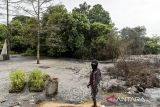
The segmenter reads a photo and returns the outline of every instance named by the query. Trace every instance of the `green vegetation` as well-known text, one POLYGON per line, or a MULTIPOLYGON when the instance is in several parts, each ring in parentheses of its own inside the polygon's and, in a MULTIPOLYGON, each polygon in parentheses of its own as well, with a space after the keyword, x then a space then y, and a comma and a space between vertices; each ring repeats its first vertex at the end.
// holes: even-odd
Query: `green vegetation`
MULTIPOLYGON (((44 82, 43 78, 44 80, 44 75, 41 70, 37 69, 34 69, 29 76, 28 85, 30 91, 37 92, 43 91, 44 87, 44 82)), ((12 93, 13 92, 19 92, 23 91, 25 84, 26 81, 24 80, 26 79, 25 76, 25 72, 22 70, 16 70, 10 73, 11 86, 11 89, 8 91, 12 93)))
POLYGON ((20 70, 14 70, 16 71, 12 71, 10 74, 11 86, 10 92, 20 92, 24 89, 25 83, 25 75, 24 71, 20 70))
POLYGON ((125 42, 127 41, 128 42, 127 53, 127 54, 132 55, 150 54, 159 54, 160 52, 160 37, 156 36, 157 37, 145 37, 146 32, 146 28, 143 26, 138 26, 134 28, 131 28, 127 27, 122 29, 121 32, 121 36, 122 40, 120 41, 125 42))
POLYGON ((2 24, 0 24, 0 53, 3 47, 4 41, 7 36, 7 30, 6 25, 2 24))
POLYGON ((29 90, 35 92, 43 91, 44 87, 44 82, 43 77, 44 75, 41 70, 37 69, 34 69, 29 76, 28 87, 29 85, 29 90))
MULTIPOLYGON (((41 23, 40 38, 40 51, 41 55, 49 56, 68 57, 76 58, 91 59, 95 58, 101 60, 112 59, 116 58, 125 53, 130 55, 151 54, 160 54, 160 39, 157 37, 145 37, 146 32, 146 28, 143 26, 139 26, 132 28, 127 27, 120 30, 120 32, 116 29, 108 11, 104 10, 103 5, 98 4, 91 6, 85 2, 79 5, 79 7, 75 7, 72 12, 68 12, 64 5, 56 5, 49 7, 45 13, 42 16, 40 23, 41 23), (122 50, 127 52, 121 52, 122 50), (125 47, 125 49, 121 49, 125 47)), ((11 51, 22 54, 32 56, 30 55, 35 55, 36 50, 37 46, 37 36, 38 22, 36 17, 23 16, 17 16, 12 19, 9 25, 11 30, 10 29, 12 35, 11 42, 11 51)), ((0 24, 0 49, 2 46, 3 42, 7 35, 7 30, 5 25, 0 24)))
MULTIPOLYGON (((40 34, 41 38, 40 44, 41 42, 41 52, 43 55, 50 56, 58 56, 78 58, 83 58, 88 59, 95 58, 103 60, 113 58, 114 58, 119 55, 114 55, 106 54, 106 48, 116 52, 112 52, 116 54, 117 54, 118 51, 117 51, 118 47, 114 47, 119 45, 117 45, 111 44, 108 48, 108 44, 110 39, 111 38, 113 42, 111 43, 117 43, 117 41, 120 41, 115 37, 119 34, 115 33, 110 33, 112 32, 116 32, 116 30, 115 30, 108 12, 99 4, 96 5, 91 8, 87 3, 84 3, 79 6, 80 7, 74 8, 72 12, 68 12, 64 5, 56 5, 48 8, 48 10, 42 15, 41 24, 41 30, 40 34), (109 49, 113 47, 115 49, 109 49)), ((29 55, 34 54, 35 51, 36 53, 37 37, 37 22, 36 18, 32 17, 24 16, 15 16, 10 23, 10 27, 12 31, 11 50, 20 53, 25 53, 25 55, 29 55), (33 50, 32 52, 30 51, 33 50)))
POLYGON ((18 16, 14 18, 13 18, 10 24, 12 31, 11 49, 13 51, 21 53, 25 53, 26 50, 30 48, 30 49, 34 49, 35 51, 36 47, 36 40, 37 36, 36 38, 37 28, 37 22, 35 18, 26 16, 18 16))
POLYGON ((24 56, 30 56, 35 55, 35 50, 29 48, 25 51, 26 52, 21 54, 24 56))
POLYGON ((160 37, 151 37, 153 38, 146 37, 145 40, 146 44, 145 42, 144 54, 160 54, 160 37))

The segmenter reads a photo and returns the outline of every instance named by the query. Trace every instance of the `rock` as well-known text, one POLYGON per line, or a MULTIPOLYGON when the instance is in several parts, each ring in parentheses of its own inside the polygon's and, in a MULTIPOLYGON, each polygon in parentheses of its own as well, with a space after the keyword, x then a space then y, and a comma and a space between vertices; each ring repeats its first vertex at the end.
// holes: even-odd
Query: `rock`
POLYGON ((131 86, 133 87, 129 87, 128 90, 128 94, 135 94, 135 93, 137 90, 135 86, 131 86))
POLYGON ((0 103, 3 103, 7 101, 7 99, 3 97, 0 98, 0 103))
POLYGON ((126 90, 127 89, 123 86, 117 85, 111 85, 107 90, 107 92, 125 92, 126 90))
POLYGON ((19 105, 15 105, 17 106, 12 106, 15 107, 23 107, 19 105))
POLYGON ((76 74, 80 72, 81 68, 77 67, 67 67, 65 68, 73 71, 75 71, 76 74))
POLYGON ((48 97, 52 97, 56 95, 58 91, 58 78, 53 78, 49 80, 47 86, 45 87, 46 93, 47 98, 48 97))
POLYGON ((51 79, 51 77, 47 74, 45 75, 44 75, 43 79, 45 83, 45 89, 49 83, 49 82, 51 79))
POLYGON ((48 81, 52 78, 47 74, 45 74, 43 78, 44 81, 48 81))
POLYGON ((133 85, 132 87, 128 88, 128 94, 143 93, 145 92, 145 87, 142 86, 138 84, 139 85, 133 85))
POLYGON ((20 103, 19 102, 16 102, 12 103, 10 107, 22 107, 20 103))
POLYGON ((159 101, 157 100, 159 99, 160 101, 160 95, 159 97, 160 93, 160 88, 147 88, 145 93, 148 94, 148 95, 151 99, 159 101))
POLYGON ((37 95, 35 99, 35 103, 38 104, 43 101, 46 100, 46 96, 45 93, 41 93, 37 95))
POLYGON ((0 55, 0 60, 4 61, 2 60, 8 60, 9 58, 7 51, 7 40, 5 40, 5 42, 3 46, 2 51, 0 55))
POLYGON ((33 95, 32 97, 29 101, 29 104, 35 104, 35 99, 33 95))
POLYGON ((1 99, 0 103, 3 103, 7 101, 6 99, 2 100, 1 99))
POLYGON ((145 92, 145 90, 146 88, 141 85, 137 84, 139 85, 135 86, 137 90, 137 93, 141 92, 145 92))

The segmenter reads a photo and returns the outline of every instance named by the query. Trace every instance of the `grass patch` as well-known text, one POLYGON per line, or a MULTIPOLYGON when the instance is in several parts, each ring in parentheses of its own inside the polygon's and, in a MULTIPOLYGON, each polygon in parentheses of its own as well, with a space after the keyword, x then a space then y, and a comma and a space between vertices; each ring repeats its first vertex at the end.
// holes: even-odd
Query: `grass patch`
POLYGON ((10 88, 9 92, 19 92, 23 91, 25 84, 25 74, 23 70, 16 70, 10 73, 11 86, 11 90, 10 88))
POLYGON ((37 69, 34 69, 29 76, 28 87, 29 85, 29 90, 32 92, 39 92, 43 91, 44 87, 44 80, 43 79, 44 75, 41 70, 37 69))

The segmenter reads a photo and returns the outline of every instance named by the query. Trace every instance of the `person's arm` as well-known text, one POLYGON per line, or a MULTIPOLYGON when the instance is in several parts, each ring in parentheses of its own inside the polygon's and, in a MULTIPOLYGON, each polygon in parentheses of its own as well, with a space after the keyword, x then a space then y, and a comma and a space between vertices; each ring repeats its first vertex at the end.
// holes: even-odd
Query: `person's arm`
POLYGON ((100 88, 102 82, 103 85, 102 80, 102 74, 100 70, 100 76, 99 85, 100 88))
POLYGON ((88 87, 88 89, 91 84, 91 73, 90 76, 89 81, 87 87, 88 87))
POLYGON ((99 85, 100 87, 100 81, 102 80, 101 73, 101 72, 98 68, 96 75, 96 85, 98 86, 99 85))

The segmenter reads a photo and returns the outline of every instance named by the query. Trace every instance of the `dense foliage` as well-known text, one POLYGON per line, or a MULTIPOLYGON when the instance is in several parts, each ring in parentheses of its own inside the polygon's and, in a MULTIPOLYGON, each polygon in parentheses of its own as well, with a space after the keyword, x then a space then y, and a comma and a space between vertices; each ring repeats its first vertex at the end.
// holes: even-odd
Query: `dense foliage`
POLYGON ((160 37, 151 37, 153 38, 146 37, 145 40, 146 44, 145 42, 144 54, 160 54, 160 37))
MULTIPOLYGON (((119 34, 115 28, 108 11, 104 10, 103 5, 98 4, 91 6, 85 2, 79 5, 79 7, 75 7, 72 12, 68 12, 64 5, 57 5, 49 7, 47 11, 43 14, 41 20, 40 41, 40 45, 41 55, 49 56, 70 57, 77 58, 92 59, 94 58, 102 60, 118 58, 117 57, 122 54, 122 50, 126 50, 125 54, 158 54, 160 51, 159 47, 160 39, 154 38, 145 38, 146 31, 145 27, 139 26, 132 28, 127 27, 122 29, 119 34), (125 49, 121 49, 125 47, 123 46, 127 47, 125 49)), ((11 50, 17 53, 23 53, 23 55, 35 55, 36 51, 37 43, 37 19, 33 17, 25 16, 15 16, 10 23, 10 30, 12 35, 11 40, 11 50)), ((0 48, 2 48, 2 45, 7 35, 7 30, 5 25, 0 24, 0 48)))
MULTIPOLYGON (((113 45, 108 45, 109 42, 112 43, 118 43, 116 42, 110 42, 110 38, 112 38, 112 41, 118 41, 118 39, 116 39, 117 34, 111 35, 111 32, 115 32, 113 28, 115 27, 111 24, 111 20, 108 12, 104 10, 102 6, 98 4, 90 8, 90 6, 85 3, 84 4, 80 4, 80 8, 74 8, 72 12, 73 13, 68 13, 64 6, 62 5, 57 5, 49 8, 47 12, 43 15, 43 21, 42 19, 43 27, 43 28, 47 28, 47 32, 43 34, 46 36, 46 43, 45 41, 46 47, 46 52, 51 56, 63 56, 81 58, 85 58, 89 59, 94 58, 100 59, 102 60, 110 58, 116 58, 114 57, 119 55, 114 55, 108 56, 106 48, 112 48, 113 45), (101 19, 97 20, 99 16, 101 19)), ((117 51, 113 53, 118 54, 118 50, 114 50, 117 51)), ((119 45, 115 45, 113 46, 117 46, 119 45)), ((118 47, 115 48, 118 49, 118 47)))
POLYGON ((14 51, 19 52, 23 52, 29 48, 31 49, 35 49, 36 45, 36 40, 37 36, 36 38, 37 30, 37 24, 36 19, 31 17, 25 16, 18 16, 14 18, 13 18, 10 24, 12 33, 11 47, 12 46, 11 50, 14 51))
POLYGON ((0 24, 0 51, 3 47, 3 44, 5 39, 7 36, 7 29, 6 25, 2 24, 0 24))

